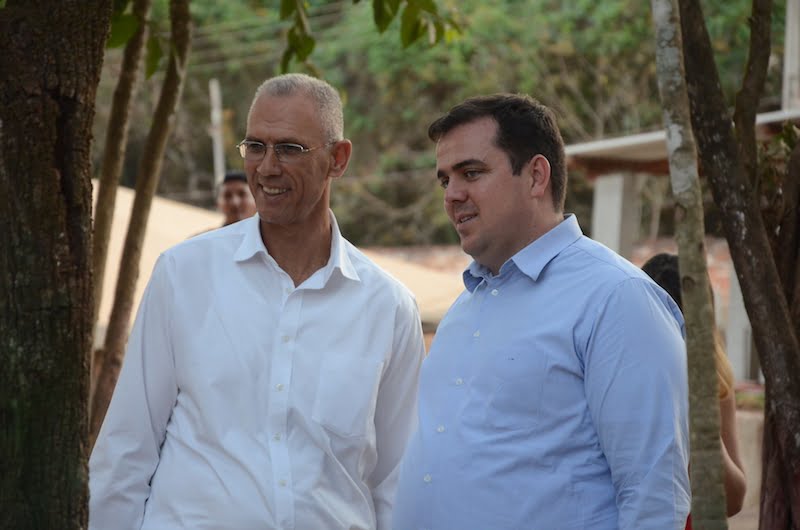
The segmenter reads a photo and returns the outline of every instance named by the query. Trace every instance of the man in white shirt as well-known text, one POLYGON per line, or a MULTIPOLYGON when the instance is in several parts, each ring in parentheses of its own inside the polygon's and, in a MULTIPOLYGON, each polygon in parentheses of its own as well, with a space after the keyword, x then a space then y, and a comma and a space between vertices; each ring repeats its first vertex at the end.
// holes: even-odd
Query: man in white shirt
POLYGON ((125 363, 90 462, 90 526, 91 530, 128 529, 384 529, 389 527, 399 462, 414 424, 418 372, 424 352, 420 320, 413 296, 342 237, 329 205, 331 181, 345 172, 353 146, 344 138, 340 96, 328 84, 304 75, 292 74, 267 80, 257 91, 248 118, 246 139, 238 145, 259 216, 190 239, 165 252, 156 264, 129 340, 125 363))

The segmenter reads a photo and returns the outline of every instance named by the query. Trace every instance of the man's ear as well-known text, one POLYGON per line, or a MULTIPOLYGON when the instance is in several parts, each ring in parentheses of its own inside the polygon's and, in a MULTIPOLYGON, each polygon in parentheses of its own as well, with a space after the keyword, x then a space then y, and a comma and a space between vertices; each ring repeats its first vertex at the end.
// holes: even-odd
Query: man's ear
POLYGON ((532 198, 536 198, 549 197, 549 189, 551 170, 550 164, 546 157, 538 153, 529 161, 527 170, 529 171, 531 178, 531 185, 530 192, 532 198))
POLYGON ((348 166, 352 151, 352 144, 350 140, 345 139, 337 142, 331 149, 331 164, 329 172, 329 176, 334 179, 342 176, 348 166))

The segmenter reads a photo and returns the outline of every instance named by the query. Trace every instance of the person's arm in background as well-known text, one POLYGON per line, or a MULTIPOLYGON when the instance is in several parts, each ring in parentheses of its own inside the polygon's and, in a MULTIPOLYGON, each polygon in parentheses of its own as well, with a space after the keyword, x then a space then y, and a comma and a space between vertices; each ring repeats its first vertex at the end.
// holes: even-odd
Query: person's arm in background
POLYGON ((177 387, 169 329, 173 296, 167 268, 170 264, 169 257, 162 255, 158 260, 143 298, 128 342, 124 363, 110 404, 89 462, 89 483, 90 487, 89 530, 140 530, 143 519, 145 504, 150 492, 150 481, 159 461, 160 448, 165 436, 167 423, 172 412, 177 395, 177 387))
POLYGON ((398 307, 395 317, 394 336, 392 357, 384 373, 380 386, 375 415, 377 463, 368 480, 372 493, 377 523, 377 530, 391 530, 392 510, 399 472, 400 462, 409 438, 417 424, 417 395, 420 370, 425 351, 421 322, 418 310, 413 299, 409 295, 398 307))
POLYGON ((746 491, 746 479, 739 453, 737 436, 735 395, 732 390, 725 398, 720 400, 720 414, 721 448, 724 470, 724 483, 727 506, 727 516, 730 517, 741 511, 746 491))
POLYGON ((689 485, 688 378, 681 317, 676 304, 673 310, 666 307, 645 280, 629 279, 615 286, 607 298, 588 310, 596 312, 584 356, 586 398, 601 448, 609 465, 619 513, 618 526, 619 530, 683 530, 690 507, 691 495, 689 485))

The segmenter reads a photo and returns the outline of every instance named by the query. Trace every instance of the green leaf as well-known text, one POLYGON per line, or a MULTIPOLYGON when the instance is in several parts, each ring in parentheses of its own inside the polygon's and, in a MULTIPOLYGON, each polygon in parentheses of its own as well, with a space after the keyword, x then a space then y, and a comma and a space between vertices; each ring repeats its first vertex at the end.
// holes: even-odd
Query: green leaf
POLYGON ((280 64, 281 72, 284 73, 288 72, 289 68, 289 64, 294 54, 294 49, 290 46, 283 52, 280 64))
POLYGON ((136 16, 129 14, 122 14, 112 18, 110 35, 107 44, 107 48, 116 48, 125 45, 130 39, 139 27, 139 21, 136 16))
POLYGON ((113 16, 118 16, 125 12, 131 0, 114 0, 113 5, 113 16))
POLYGON ((397 14, 397 6, 393 6, 392 4, 397 3, 389 0, 373 0, 373 18, 379 32, 383 33, 388 27, 397 14))
POLYGON ((295 0, 281 0, 280 11, 280 19, 285 20, 290 17, 294 13, 297 8, 297 4, 295 0))
POLYGON ((410 4, 408 4, 404 10, 401 19, 401 40, 403 47, 408 47, 419 38, 423 31, 421 22, 419 16, 419 10, 417 6, 410 4))
POLYGON ((145 63, 146 67, 145 74, 148 80, 155 72, 157 70, 163 56, 163 50, 157 37, 151 35, 148 39, 147 43, 145 63))
POLYGON ((296 14, 296 20, 295 25, 299 27, 305 34, 310 34, 311 31, 307 16, 305 9, 298 3, 296 14))
POLYGON ((413 4, 417 8, 435 15, 438 13, 438 8, 434 0, 409 0, 409 4, 413 4))
POLYGON ((299 61, 305 61, 314 49, 315 45, 315 39, 310 35, 304 32, 295 26, 289 31, 288 38, 288 42, 293 55, 296 55, 299 61))

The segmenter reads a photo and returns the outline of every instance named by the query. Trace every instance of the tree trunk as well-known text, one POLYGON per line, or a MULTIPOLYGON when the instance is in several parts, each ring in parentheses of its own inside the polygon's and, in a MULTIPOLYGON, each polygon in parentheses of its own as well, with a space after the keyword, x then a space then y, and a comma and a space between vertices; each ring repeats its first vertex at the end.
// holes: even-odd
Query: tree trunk
POLYGON ((676 235, 678 244, 683 308, 687 331, 687 351, 689 370, 689 392, 691 448, 692 524, 696 530, 727 529, 726 506, 723 484, 723 464, 720 445, 719 412, 713 334, 714 320, 706 262, 702 194, 698 175, 696 150, 689 115, 689 106, 682 60, 682 47, 677 0, 651 0, 656 39, 657 76, 664 114, 672 188, 676 204, 676 235))
MULTIPOLYGON (((796 333, 800 336, 800 300, 798 279, 800 228, 800 142, 793 149, 787 168, 780 181, 774 183, 776 191, 772 199, 778 203, 765 212, 765 220, 784 293, 790 306, 796 333)), ((776 419, 771 407, 767 407, 764 424, 761 510, 762 528, 799 528, 800 524, 798 520, 800 503, 800 486, 790 471, 792 467, 784 461, 779 444, 780 436, 776 429, 776 419)), ((780 396, 774 396, 768 386, 766 399, 768 403, 782 401, 780 396)))
MULTIPOLYGON (((800 529, 800 446, 795 439, 800 427, 800 355, 798 337, 777 269, 752 183, 756 178, 747 170, 758 167, 749 144, 756 137, 748 131, 755 124, 742 118, 737 124, 738 144, 727 110, 702 13, 697 0, 679 0, 685 50, 692 50, 684 55, 694 131, 698 142, 703 166, 708 176, 714 198, 720 209, 724 229, 742 292, 766 382, 766 398, 765 452, 777 449, 777 453, 765 453, 765 475, 779 465, 784 479, 762 484, 760 529, 765 530, 800 529), (775 509, 775 498, 786 499, 786 510, 775 509)), ((747 113, 738 109, 747 106, 757 109, 762 87, 757 84, 766 63, 760 48, 769 49, 769 22, 771 1, 755 0, 751 21, 751 41, 758 39, 759 47, 752 44, 742 91, 737 99, 737 119, 747 113)))
MULTIPOLYGON (((151 0, 134 0, 132 11, 140 26, 125 46, 120 74, 114 94, 106 134, 103 157, 94 212, 93 237, 94 308, 93 313, 93 323, 96 323, 102 298, 104 276, 117 190, 127 145, 130 105, 134 94, 139 66, 147 34, 146 20, 150 9, 151 0)), ((94 391, 96 377, 94 368, 101 363, 102 350, 97 350, 92 363, 90 401, 94 391)))
POLYGON ((0 350, 4 359, 0 376, 0 507, 0 529, 82 529, 87 523, 87 435, 88 355, 92 333, 90 141, 95 99, 111 12, 111 0, 45 0, 38 2, 8 0, 0 11, 0 217, 4 223, 0 235, 0 350))
POLYGON ((104 345, 104 356, 91 409, 90 428, 90 437, 92 444, 98 433, 115 387, 124 354, 124 347, 128 336, 135 286, 139 273, 139 263, 150 209, 160 175, 161 166, 174 115, 181 95, 191 38, 191 19, 189 11, 189 0, 170 0, 171 37, 171 53, 160 96, 139 165, 134 202, 123 251, 114 302, 104 345))

